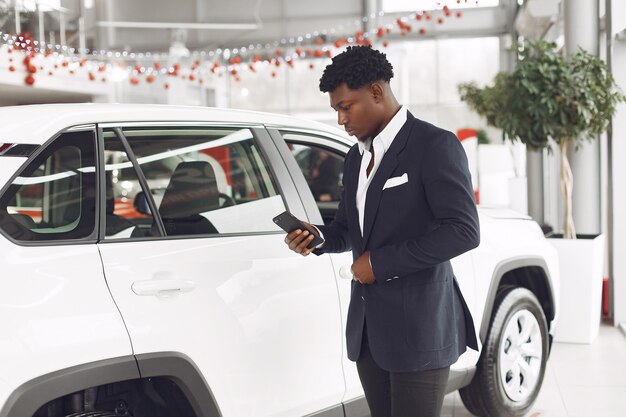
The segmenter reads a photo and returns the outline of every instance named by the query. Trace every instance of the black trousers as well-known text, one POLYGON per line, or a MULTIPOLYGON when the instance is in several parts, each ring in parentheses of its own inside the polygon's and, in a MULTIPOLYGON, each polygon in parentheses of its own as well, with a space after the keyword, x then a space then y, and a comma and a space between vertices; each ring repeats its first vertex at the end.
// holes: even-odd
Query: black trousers
POLYGON ((375 362, 372 357, 367 340, 367 335, 364 331, 360 356, 357 362, 358 372, 371 413, 371 417, 440 417, 444 397, 449 374, 450 367, 414 372, 391 372, 381 369, 375 362))

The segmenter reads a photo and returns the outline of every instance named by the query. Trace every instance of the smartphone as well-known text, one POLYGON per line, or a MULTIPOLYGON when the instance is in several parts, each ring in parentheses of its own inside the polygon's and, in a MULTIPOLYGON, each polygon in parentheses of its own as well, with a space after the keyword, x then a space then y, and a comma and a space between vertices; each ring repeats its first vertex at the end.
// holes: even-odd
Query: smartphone
POLYGON ((299 229, 303 231, 309 231, 314 237, 310 244, 308 246, 309 249, 313 248, 324 242, 324 241, 315 229, 310 228, 297 218, 287 211, 286 211, 273 218, 274 223, 278 225, 282 229, 288 233, 293 231, 299 229))

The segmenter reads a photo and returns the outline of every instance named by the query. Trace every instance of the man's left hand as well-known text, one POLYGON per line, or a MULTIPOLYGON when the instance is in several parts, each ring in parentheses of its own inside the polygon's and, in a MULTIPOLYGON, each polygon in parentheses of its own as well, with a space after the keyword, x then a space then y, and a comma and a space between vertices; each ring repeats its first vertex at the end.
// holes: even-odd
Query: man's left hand
POLYGON ((351 266, 353 274, 358 282, 362 284, 373 284, 375 280, 374 274, 370 262, 370 251, 365 251, 351 266))

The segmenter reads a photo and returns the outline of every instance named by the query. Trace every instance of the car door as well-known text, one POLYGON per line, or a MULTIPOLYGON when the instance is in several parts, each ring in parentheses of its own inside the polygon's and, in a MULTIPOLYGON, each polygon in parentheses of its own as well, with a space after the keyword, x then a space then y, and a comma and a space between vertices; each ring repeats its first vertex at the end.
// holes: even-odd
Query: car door
MULTIPOLYGON (((309 188, 313 198, 301 198, 311 206, 310 210, 317 208, 326 224, 331 222, 337 209, 342 191, 342 175, 343 165, 336 162, 343 160, 352 144, 347 140, 319 132, 293 129, 274 131, 274 135, 279 136, 286 141, 289 150, 293 155, 303 176, 303 180, 295 177, 296 185, 300 188, 309 188)), ((475 279, 472 253, 468 252, 451 260, 459 286, 477 325, 476 319, 481 317, 482 312, 477 311, 475 299, 475 279)), ((342 307, 344 329, 350 296, 350 280, 343 277, 339 270, 350 266, 353 262, 351 252, 330 255, 335 269, 342 307)), ((451 388, 465 381, 468 367, 475 365, 479 355, 476 351, 468 349, 451 368, 450 383, 451 388)), ((346 401, 362 395, 362 390, 354 364, 345 358, 344 365, 347 383, 346 401)))
MULTIPOLYGON (((29 390, 43 392, 36 400, 43 402, 53 399, 54 390, 50 390, 50 376, 54 371, 56 387, 62 381, 63 389, 82 389, 100 381, 76 381, 73 377, 96 362, 116 358, 122 366, 117 366, 115 378, 129 379, 138 377, 129 338, 120 315, 106 285, 96 244, 97 221, 96 196, 96 126, 82 126, 60 132, 32 155, 23 165, 0 191, 0 337, 1 352, 0 363, 2 377, 16 389, 14 400, 29 390), (44 374, 48 377, 33 381, 44 374)), ((7 156, 0 156, 0 166, 10 166, 7 156)), ((28 407, 39 407, 30 398, 28 407)))
POLYGON ((178 352, 188 356, 202 373, 216 399, 223 416, 301 416, 340 405, 345 389, 341 364, 342 352, 341 316, 332 265, 328 257, 302 257, 288 250, 284 242, 284 234, 271 220, 287 208, 296 216, 307 219, 296 190, 267 132, 263 128, 201 124, 189 125, 128 124, 101 126, 109 201, 103 239, 99 246, 107 281, 127 325, 136 355, 158 352, 178 352))

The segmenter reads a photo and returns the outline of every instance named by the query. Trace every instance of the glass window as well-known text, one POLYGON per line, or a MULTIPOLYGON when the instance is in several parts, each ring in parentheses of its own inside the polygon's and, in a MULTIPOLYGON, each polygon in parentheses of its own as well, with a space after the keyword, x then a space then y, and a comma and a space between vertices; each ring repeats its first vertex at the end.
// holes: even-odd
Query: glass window
POLYGON ((333 220, 343 193, 343 164, 345 156, 338 151, 308 142, 298 141, 296 137, 303 136, 282 132, 284 137, 302 172, 309 186, 325 224, 329 224, 333 220))
POLYGON ((95 230, 95 194, 96 187, 95 158, 95 134, 91 131, 64 133, 34 159, 13 182, 0 199, 0 228, 7 234, 17 240, 26 241, 40 241, 88 238, 95 230))
MULTIPOLYGON (((249 129, 197 128, 164 127, 160 128, 124 128, 123 132, 140 166, 165 227, 168 236, 186 235, 262 232, 281 230, 271 221, 274 216, 286 210, 273 175, 258 148, 249 129)), ((132 166, 121 148, 116 150, 109 146, 107 150, 112 158, 111 172, 114 206, 113 213, 135 224, 137 229, 143 229, 144 236, 157 236, 145 196, 132 166), (118 208, 123 204, 133 208, 125 212, 118 208)), ((129 237, 143 234, 133 230, 129 237)), ((105 137, 113 136, 114 132, 105 132, 105 137)))
POLYGON ((148 206, 144 190, 141 188, 137 174, 123 146, 121 141, 113 131, 105 131, 104 136, 105 180, 106 195, 105 216, 105 239, 112 239, 136 237, 161 236, 148 206))

